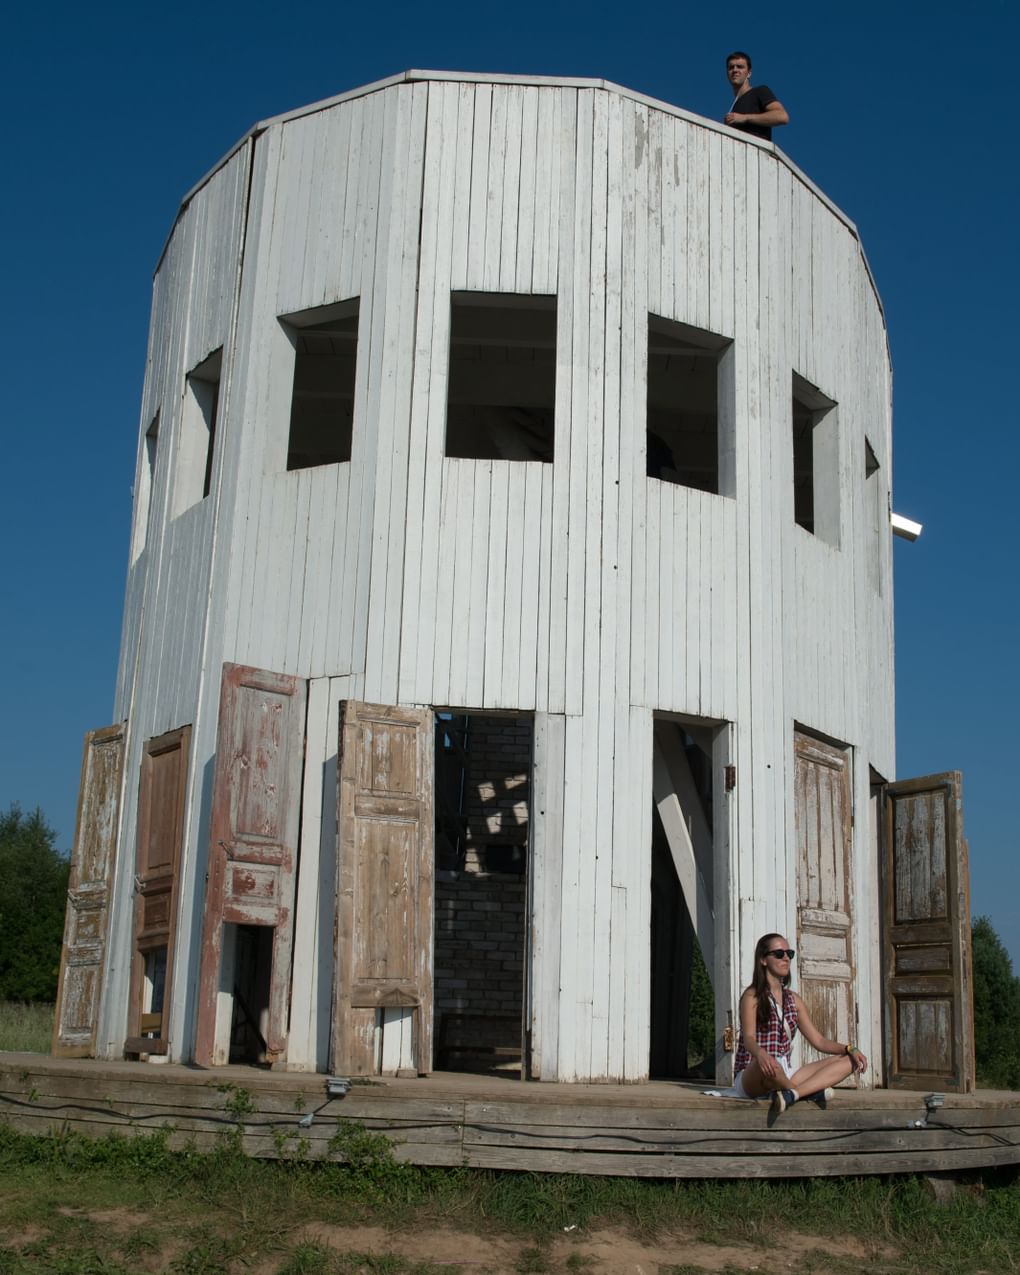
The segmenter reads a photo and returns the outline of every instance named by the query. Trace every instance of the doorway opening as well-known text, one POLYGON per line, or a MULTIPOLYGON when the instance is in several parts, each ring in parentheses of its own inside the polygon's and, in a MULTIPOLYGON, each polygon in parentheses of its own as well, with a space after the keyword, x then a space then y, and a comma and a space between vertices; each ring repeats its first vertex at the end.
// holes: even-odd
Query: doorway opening
POLYGON ((230 1063, 269 1066, 271 1061, 267 1058, 274 927, 246 924, 225 924, 224 928, 223 949, 223 991, 229 991, 231 1010, 228 1059, 230 1063))
POLYGON ((713 1078, 716 1070, 716 1018, 713 985, 714 939, 714 836, 717 796, 719 733, 709 726, 657 718, 654 726, 651 903, 650 1051, 649 1070, 651 1078, 713 1078))
POLYGON ((527 1070, 524 1019, 528 857, 534 729, 531 717, 438 710, 435 717, 435 927, 434 950, 435 1062, 437 1069, 468 1071, 518 1078, 527 1070))

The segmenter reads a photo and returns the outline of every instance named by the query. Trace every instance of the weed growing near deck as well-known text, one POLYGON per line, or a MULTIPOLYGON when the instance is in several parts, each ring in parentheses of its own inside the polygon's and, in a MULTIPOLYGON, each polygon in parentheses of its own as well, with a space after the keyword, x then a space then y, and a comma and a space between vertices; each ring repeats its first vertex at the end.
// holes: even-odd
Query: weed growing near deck
MULTIPOLYGON (((404 1237, 444 1229, 512 1238, 517 1256, 510 1268, 522 1272, 582 1272, 590 1261, 581 1252, 554 1259, 553 1246, 567 1230, 576 1235, 609 1228, 637 1238, 672 1242, 677 1250, 676 1272, 696 1272, 698 1266, 684 1263, 683 1247, 695 1242, 728 1245, 746 1243, 780 1254, 791 1235, 854 1237, 872 1272, 912 1273, 1017 1270, 1020 1251, 1020 1181, 987 1173, 945 1207, 937 1206, 921 1183, 912 1179, 825 1179, 790 1182, 682 1182, 428 1169, 397 1162, 381 1139, 354 1124, 341 1124, 334 1146, 349 1163, 247 1160, 230 1141, 213 1153, 169 1150, 166 1135, 88 1139, 76 1134, 33 1139, 0 1127, 0 1273, 14 1275, 25 1272, 164 1271, 186 1275, 256 1268, 285 1275, 352 1275, 357 1270, 389 1275, 430 1275, 437 1267, 407 1257, 343 1251, 320 1240, 314 1228, 381 1227, 404 1237)), ((800 1270, 842 1271, 843 1259, 804 1253, 797 1259, 800 1270)), ((860 1255, 845 1266, 860 1269, 860 1255)))
POLYGON ((13 1001, 0 1001, 0 1051, 49 1053, 50 1049, 54 1010, 54 1005, 45 1003, 30 1004, 13 1001))

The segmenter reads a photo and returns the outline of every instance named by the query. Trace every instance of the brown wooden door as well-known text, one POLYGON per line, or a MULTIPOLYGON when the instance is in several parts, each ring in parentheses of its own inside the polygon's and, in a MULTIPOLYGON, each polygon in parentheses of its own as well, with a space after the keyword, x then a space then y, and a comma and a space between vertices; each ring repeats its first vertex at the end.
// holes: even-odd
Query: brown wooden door
POLYGON ((143 749, 139 790, 135 890, 135 925, 128 1033, 124 1050, 129 1053, 165 1054, 168 1050, 169 1004, 176 931, 181 853, 184 835, 189 752, 191 728, 186 726, 147 741, 143 749))
POLYGON ((75 836, 72 850, 66 914, 52 1046, 52 1055, 60 1057, 94 1057, 108 922, 110 879, 118 838, 124 751, 125 729, 123 724, 88 732, 85 737, 75 836))
POLYGON ((431 710, 399 708, 348 701, 341 706, 341 723, 338 812, 339 846, 335 1002, 332 1061, 334 1071, 351 1074, 376 1073, 375 1014, 382 1008, 413 1007, 415 1011, 414 1047, 417 1072, 426 1074, 432 1066, 433 834, 433 716, 431 710))
MULTIPOLYGON (((795 772, 798 884, 797 987, 818 1029, 827 1038, 845 1042, 856 1038, 856 1013, 852 935, 851 851, 852 837, 850 762, 848 751, 795 732, 795 772)), ((805 1043, 805 1060, 817 1056, 805 1043)))
POLYGON ((958 771, 887 785, 885 805, 884 884, 885 1013, 887 1082, 890 1087, 971 1092, 975 1083, 968 854, 962 826, 962 780, 958 771))
POLYGON ((296 870, 304 748, 307 684, 298 678, 225 663, 222 678, 212 804, 195 1057, 205 1065, 228 1062, 229 1043, 223 1034, 217 1039, 217 1002, 219 993, 224 924, 272 927, 273 933, 265 1060, 279 1064, 286 1052, 296 870))

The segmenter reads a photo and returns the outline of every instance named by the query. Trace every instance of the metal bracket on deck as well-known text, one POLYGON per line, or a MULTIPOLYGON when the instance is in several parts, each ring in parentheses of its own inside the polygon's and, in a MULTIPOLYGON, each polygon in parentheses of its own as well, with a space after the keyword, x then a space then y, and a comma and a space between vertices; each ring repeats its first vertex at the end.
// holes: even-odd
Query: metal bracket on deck
POLYGON ((327 1077, 325 1082, 326 1098, 322 1104, 304 1116, 297 1122, 299 1127, 308 1128, 312 1126, 315 1118, 333 1099, 345 1097, 349 1091, 352 1083, 350 1079, 338 1077, 327 1077))
POLYGON ((907 1127, 918 1128, 926 1128, 930 1127, 928 1121, 945 1103, 945 1095, 940 1093, 934 1092, 925 1096, 924 1100, 925 1110, 925 1115, 924 1119, 914 1121, 907 1127))

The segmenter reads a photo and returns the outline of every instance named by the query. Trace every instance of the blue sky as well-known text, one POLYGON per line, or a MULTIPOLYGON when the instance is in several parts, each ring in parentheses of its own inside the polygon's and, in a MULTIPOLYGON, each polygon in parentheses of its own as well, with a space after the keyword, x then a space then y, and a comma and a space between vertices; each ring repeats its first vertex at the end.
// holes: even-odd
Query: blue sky
POLYGON ((411 67, 603 77, 716 119, 729 107, 722 58, 734 46, 753 52, 756 83, 770 83, 793 117, 776 141, 858 225, 886 308, 895 373, 894 508, 926 525, 919 543, 895 545, 898 772, 901 777, 962 769, 974 915, 989 914, 1020 971, 1020 838, 1014 813, 1018 695, 1017 476, 1020 466, 1016 395, 1019 177, 1012 65, 1020 39, 1020 6, 1010 2, 752 6, 545 3, 492 6, 205 4, 172 5, 22 6, 7 20, 0 60, 5 188, 0 208, 3 484, 0 502, 0 574, 5 596, 0 635, 6 690, 0 736, 0 805, 42 806, 65 848, 72 838, 82 734, 111 720, 131 507, 131 490, 153 268, 181 197, 254 121, 411 67))

